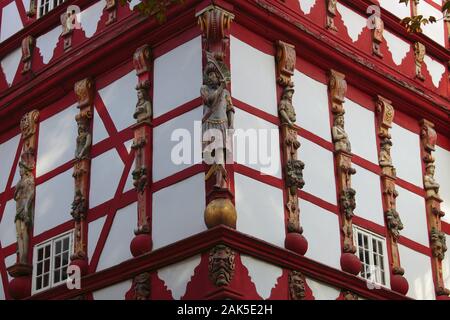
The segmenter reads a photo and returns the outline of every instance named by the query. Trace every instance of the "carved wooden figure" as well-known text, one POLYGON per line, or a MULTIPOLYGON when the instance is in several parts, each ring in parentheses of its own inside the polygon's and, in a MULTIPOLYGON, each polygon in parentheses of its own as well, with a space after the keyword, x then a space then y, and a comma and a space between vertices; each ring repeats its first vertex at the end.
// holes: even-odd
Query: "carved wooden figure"
POLYGON ((289 289, 290 299, 293 300, 304 300, 306 296, 306 289, 305 278, 303 274, 299 271, 294 270, 289 273, 289 289))
POLYGON ((116 21, 117 19, 117 0, 106 0, 105 10, 108 12, 108 18, 106 22, 106 25, 108 25, 116 21))
POLYGON ((210 280, 214 283, 216 287, 228 286, 233 279, 235 271, 235 257, 236 253, 229 247, 224 245, 218 245, 210 250, 209 255, 209 261, 208 265, 209 275, 210 280))
POLYGON ((335 25, 334 18, 336 17, 337 11, 337 0, 326 0, 326 15, 327 13, 326 22, 326 28, 327 28, 331 30, 336 31, 338 30, 336 26, 335 25))
POLYGON ((383 39, 384 27, 384 23, 380 16, 374 15, 374 20, 375 28, 372 29, 372 50, 373 54, 381 58, 383 57, 383 55, 381 51, 381 44, 383 43, 384 37, 383 39))
POLYGON ((23 68, 21 72, 23 74, 27 73, 32 70, 31 69, 32 65, 33 53, 35 45, 35 40, 36 39, 31 36, 26 36, 22 41, 22 56, 23 68))
POLYGON ((422 68, 424 60, 426 53, 426 46, 419 42, 416 42, 414 46, 415 60, 415 70, 416 78, 424 82, 425 78, 422 72, 422 68))

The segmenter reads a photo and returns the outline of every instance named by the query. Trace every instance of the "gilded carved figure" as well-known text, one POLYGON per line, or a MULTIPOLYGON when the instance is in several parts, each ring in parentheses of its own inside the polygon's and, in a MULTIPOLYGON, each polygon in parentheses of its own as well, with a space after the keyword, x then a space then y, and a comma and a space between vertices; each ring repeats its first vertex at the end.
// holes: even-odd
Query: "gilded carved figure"
POLYGON ((297 191, 297 188, 302 189, 305 183, 303 177, 303 170, 305 166, 303 162, 299 160, 289 160, 287 164, 286 165, 286 186, 290 189, 290 193, 295 195, 297 191))
POLYGON ((145 85, 139 85, 136 87, 138 100, 135 110, 134 115, 133 115, 136 120, 137 118, 138 123, 142 122, 143 121, 150 120, 152 116, 152 107, 149 96, 148 91, 148 85, 143 84, 145 85))
POLYGON ((72 209, 71 214, 74 219, 74 220, 79 221, 84 218, 84 214, 85 214, 88 208, 87 207, 87 202, 82 193, 80 190, 76 190, 75 193, 74 200, 71 207, 72 209))
POLYGON ((443 260, 445 256, 445 252, 447 251, 446 238, 445 233, 442 232, 433 227, 431 230, 431 236, 430 234, 432 247, 433 256, 438 258, 438 259, 442 261, 443 260))
POLYGON ((392 235, 395 240, 398 240, 400 236, 400 232, 404 227, 400 217, 397 211, 393 208, 391 208, 386 212, 387 224, 388 228, 390 231, 392 235))
POLYGON ((338 151, 342 151, 350 153, 351 151, 351 146, 350 142, 348 138, 348 134, 345 131, 344 127, 345 123, 343 115, 337 115, 334 121, 334 125, 332 129, 332 135, 335 146, 335 150, 338 151))
POLYGON ((235 270, 235 252, 230 248, 224 245, 218 245, 212 249, 209 254, 209 263, 208 267, 209 271, 209 276, 213 283, 218 287, 223 286, 229 285, 233 278, 235 270))
POLYGON ((337 27, 335 26, 334 19, 336 15, 337 11, 337 0, 327 0, 327 22, 326 27, 333 30, 337 31, 337 27))
POLYGON ((75 159, 80 160, 87 159, 89 156, 92 143, 92 137, 89 131, 88 123, 87 119, 82 116, 77 116, 78 130, 78 135, 76 141, 76 146, 75 159))
POLYGON ((279 104, 279 112, 281 119, 281 123, 289 125, 289 127, 294 127, 294 125, 296 121, 296 114, 292 102, 293 95, 295 91, 293 87, 289 86, 284 88, 284 91, 281 100, 279 104))
POLYGON ((380 16, 375 15, 374 17, 374 21, 375 27, 372 34, 373 36, 373 52, 376 56, 383 57, 383 55, 381 51, 381 43, 383 42, 384 24, 384 23, 380 16))
POLYGON ((17 250, 20 264, 28 264, 29 236, 29 229, 33 223, 33 211, 35 192, 35 182, 31 167, 21 161, 19 164, 21 178, 17 184, 15 189, 14 198, 16 202, 16 213, 15 220, 17 236, 17 250))
POLYGON ((422 64, 423 64, 426 52, 426 47, 421 43, 420 42, 416 42, 414 46, 415 59, 416 71, 416 76, 418 79, 423 81, 425 78, 422 72, 422 64))
POLYGON ((382 167, 392 167, 392 160, 391 153, 390 151, 392 146, 392 142, 388 139, 384 139, 381 143, 381 146, 379 160, 379 165, 382 167))
POLYGON ((435 197, 439 198, 439 191, 440 187, 439 183, 436 182, 434 177, 435 171, 435 166, 433 163, 429 163, 426 167, 426 172, 424 176, 424 187, 426 191, 427 195, 427 197, 435 197))
POLYGON ((354 215, 354 210, 356 207, 356 199, 355 201, 356 192, 355 190, 351 188, 346 188, 348 189, 343 190, 341 194, 340 200, 342 208, 343 208, 344 214, 347 219, 351 219, 354 215))
POLYGON ((291 271, 289 275, 289 287, 290 299, 293 300, 303 300, 306 296, 306 292, 305 281, 303 276, 301 272, 297 271, 291 271))

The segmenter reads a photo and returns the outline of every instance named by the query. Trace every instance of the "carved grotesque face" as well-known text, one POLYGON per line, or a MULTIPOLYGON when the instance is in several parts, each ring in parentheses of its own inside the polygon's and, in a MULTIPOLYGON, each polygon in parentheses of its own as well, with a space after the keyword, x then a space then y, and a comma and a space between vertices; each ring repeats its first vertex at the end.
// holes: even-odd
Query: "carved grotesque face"
POLYGON ((208 85, 217 86, 220 84, 219 78, 217 73, 213 71, 210 71, 207 76, 208 84, 208 85))
POLYGON ((305 284, 303 279, 300 273, 295 271, 291 273, 290 278, 290 290, 291 298, 295 300, 297 300, 305 298, 306 294, 305 289, 305 284))
POLYGON ((138 90, 137 93, 138 100, 141 101, 144 99, 144 95, 142 90, 138 90))
POLYGON ((209 261, 209 266, 210 276, 214 283, 218 286, 223 286, 229 284, 234 274, 235 262, 234 263, 235 256, 233 251, 229 248, 225 246, 221 245, 216 247, 210 252, 209 261))
POLYGON ((336 117, 335 121, 335 125, 339 127, 344 127, 345 123, 344 118, 343 116, 339 116, 337 117, 336 117))

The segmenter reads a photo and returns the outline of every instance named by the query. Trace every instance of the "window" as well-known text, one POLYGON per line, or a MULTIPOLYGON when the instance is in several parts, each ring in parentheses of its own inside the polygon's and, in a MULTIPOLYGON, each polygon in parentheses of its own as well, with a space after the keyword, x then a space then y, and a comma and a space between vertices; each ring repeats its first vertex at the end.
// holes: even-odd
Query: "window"
POLYGON ((33 275, 33 293, 39 292, 57 285, 65 281, 67 277, 67 270, 70 260, 70 256, 73 250, 72 247, 72 232, 70 232, 47 241, 35 246, 34 250, 33 275))
POLYGON ((358 227, 354 227, 354 233, 355 243, 357 247, 357 253, 362 263, 361 277, 366 279, 373 283, 385 286, 387 282, 386 275, 385 240, 385 239, 372 233, 358 227))
POLYGON ((67 0, 38 0, 38 9, 39 7, 38 14, 38 18, 39 18, 46 14, 67 0))

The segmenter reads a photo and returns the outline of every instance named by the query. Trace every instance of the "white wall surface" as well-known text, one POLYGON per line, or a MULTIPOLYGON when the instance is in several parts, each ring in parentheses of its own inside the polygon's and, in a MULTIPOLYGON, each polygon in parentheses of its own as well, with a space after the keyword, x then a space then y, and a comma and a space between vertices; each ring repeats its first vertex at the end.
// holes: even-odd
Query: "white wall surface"
POLYGON ((94 109, 93 122, 93 144, 100 142, 109 137, 109 136, 106 129, 102 119, 100 117, 96 109, 94 109))
POLYGON ((411 49, 411 45, 407 42, 403 40, 399 37, 392 33, 387 30, 384 30, 384 32, 383 36, 386 41, 388 48, 392 55, 393 62, 397 65, 401 65, 403 60, 411 49))
POLYGON ((132 280, 128 280, 111 286, 106 288, 101 289, 94 292, 93 293, 94 300, 125 300, 125 296, 132 286, 132 280))
POLYGON ((7 247, 6 246, 16 242, 16 237, 15 222, 14 222, 16 211, 16 204, 14 200, 11 200, 6 203, 2 218, 0 222, 0 233, 1 243, 3 247, 7 247))
POLYGON ((301 9, 305 14, 309 14, 316 3, 316 0, 299 0, 300 7, 301 9))
POLYGON ((0 300, 5 300, 5 292, 3 286, 2 278, 3 278, 1 274, 0 275, 0 300))
POLYGON ((334 170, 334 162, 333 153, 306 139, 300 137, 301 146, 298 150, 298 158, 306 164, 303 173, 305 184, 303 190, 332 204, 337 204, 336 193, 336 188, 334 170))
POLYGON ((405 277, 408 281, 409 285, 409 290, 407 294, 409 297, 420 300, 431 300, 435 299, 434 286, 432 274, 431 262, 430 258, 406 247, 402 245, 398 245, 402 267, 405 269, 405 277))
POLYGON ((349 35, 353 42, 356 42, 366 26, 367 22, 367 19, 358 14, 354 11, 343 5, 337 2, 337 8, 339 13, 340 13, 345 26, 346 26, 348 35, 349 35))
POLYGON ((73 159, 76 147, 77 125, 75 118, 76 114, 78 114, 78 110, 74 104, 55 115, 40 123, 39 132, 39 138, 37 160, 37 176, 40 176, 56 168, 73 159))
POLYGON ((436 168, 435 177, 436 181, 440 184, 440 196, 444 201, 441 205, 441 209, 447 214, 443 218, 444 222, 450 223, 450 152, 437 146, 435 154, 436 161, 435 162, 436 168))
POLYGON ((134 203, 117 211, 115 218, 99 260, 97 268, 97 271, 103 270, 121 263, 132 258, 130 250, 130 244, 135 235, 133 232, 137 225, 137 204, 134 203))
POLYGON ((328 141, 331 141, 330 114, 329 112, 328 91, 327 85, 317 81, 296 70, 294 74, 295 91, 293 102, 297 117, 297 124, 301 127, 328 141))
POLYGON ((400 231, 402 235, 421 244, 428 247, 429 243, 427 225, 427 219, 425 205, 425 199, 407 190, 397 186, 396 188, 399 194, 397 201, 397 209, 404 225, 404 230, 400 231))
POLYGON ((100 90, 99 93, 114 123, 117 130, 120 131, 127 128, 135 123, 133 116, 137 101, 137 93, 135 89, 138 81, 135 71, 132 71, 100 90))
POLYGON ((91 259, 93 255, 95 250, 103 227, 106 220, 106 216, 99 218, 96 220, 89 223, 88 228, 88 250, 87 255, 88 253, 88 258, 91 259))
POLYGON ((340 241, 340 229, 338 216, 315 205, 307 201, 300 199, 300 218, 301 224, 304 230, 303 234, 308 241, 309 247, 305 256, 319 262, 337 269, 340 269, 341 244, 340 241))
POLYGON ((0 32, 0 43, 7 39, 14 34, 21 30, 23 27, 22 21, 15 1, 11 2, 2 9, 2 18, 0 32))
POLYGON ((266 184, 239 174, 235 174, 235 195, 236 209, 238 214, 237 225, 237 230, 281 247, 284 247, 285 235, 285 227, 283 203, 283 194, 281 189, 275 188, 266 184))
POLYGON ((71 167, 70 169, 49 180, 42 184, 36 186, 35 216, 34 229, 34 234, 36 235, 53 228, 67 221, 72 220, 70 213, 74 195, 74 181, 72 176, 73 170, 71 167))
POLYGON ((4 191, 6 187, 7 181, 12 170, 14 159, 16 155, 20 139, 20 135, 18 135, 0 144, 0 157, 1 161, 0 172, 0 193, 4 191))
POLYGON ((306 277, 306 281, 307 285, 311 288, 313 295, 315 298, 315 300, 335 300, 339 297, 340 293, 340 290, 331 286, 325 284, 321 282, 314 280, 311 278, 306 277))
POLYGON ((98 24, 103 13, 103 10, 106 4, 105 0, 101 0, 92 5, 84 10, 80 13, 78 18, 82 28, 84 30, 86 38, 89 38, 93 36, 97 30, 98 24))
POLYGON ((14 80, 16 73, 17 73, 19 64, 22 56, 20 47, 5 56, 1 61, 0 63, 2 68, 3 73, 9 86, 11 86, 14 80))
POLYGON ((353 164, 353 166, 357 172, 352 178, 352 188, 356 190, 356 205, 355 214, 358 216, 382 226, 385 226, 382 202, 382 190, 379 176, 357 165, 353 164))
POLYGON ((438 88, 442 78, 445 73, 445 67, 443 64, 432 58, 428 55, 425 55, 424 61, 431 76, 432 81, 434 86, 438 88))
POLYGON ((275 60, 274 56, 266 54, 258 50, 234 37, 231 37, 231 66, 232 80, 231 84, 233 97, 256 108, 260 109, 273 115, 277 115, 276 79, 275 72, 275 60))
POLYGON ((391 132, 393 145, 391 152, 393 163, 396 168, 398 177, 416 185, 422 187, 422 171, 420 151, 420 139, 419 135, 401 127, 397 124, 393 124, 391 132))
POLYGON ((202 50, 201 37, 197 37, 187 42, 159 57, 154 62, 154 117, 156 118, 163 114, 180 106, 200 96, 200 90, 202 83, 202 50))
POLYGON ((165 284, 172 294, 172 296, 175 300, 179 300, 185 295, 187 286, 194 274, 195 268, 200 264, 201 260, 201 256, 197 255, 187 259, 181 262, 168 266, 161 269, 157 271, 158 276, 165 284))
MULTIPOLYGON (((446 289, 450 287, 450 254, 447 252, 443 261, 442 262, 443 273, 443 277, 446 289)), ((450 244, 450 235, 446 235, 446 238, 447 244, 450 244)))
POLYGON ((153 194, 152 226, 153 246, 155 250, 206 230, 207 229, 204 220, 205 198, 205 193, 204 174, 201 173, 159 191, 153 194))
POLYGON ((439 44, 445 47, 445 42, 444 23, 442 19, 443 15, 441 11, 435 8, 431 5, 424 1, 420 1, 417 6, 418 15, 422 15, 426 18, 433 16, 438 20, 436 23, 430 23, 422 27, 424 34, 439 44))
POLYGON ((399 1, 387 0, 379 0, 381 7, 392 13, 398 17, 403 18, 409 16, 410 16, 411 11, 410 10, 410 5, 405 6, 405 4, 403 3, 399 3, 399 1))
POLYGON ((56 48, 59 38, 62 32, 62 26, 58 26, 46 33, 40 36, 36 40, 36 47, 38 48, 43 59, 43 63, 46 64, 52 59, 54 53, 54 49, 56 48))
POLYGON ((264 300, 270 298, 272 290, 276 285, 279 279, 283 273, 283 269, 274 265, 270 264, 247 255, 241 254, 240 258, 243 264, 247 269, 250 277, 255 286, 258 293, 264 300))

